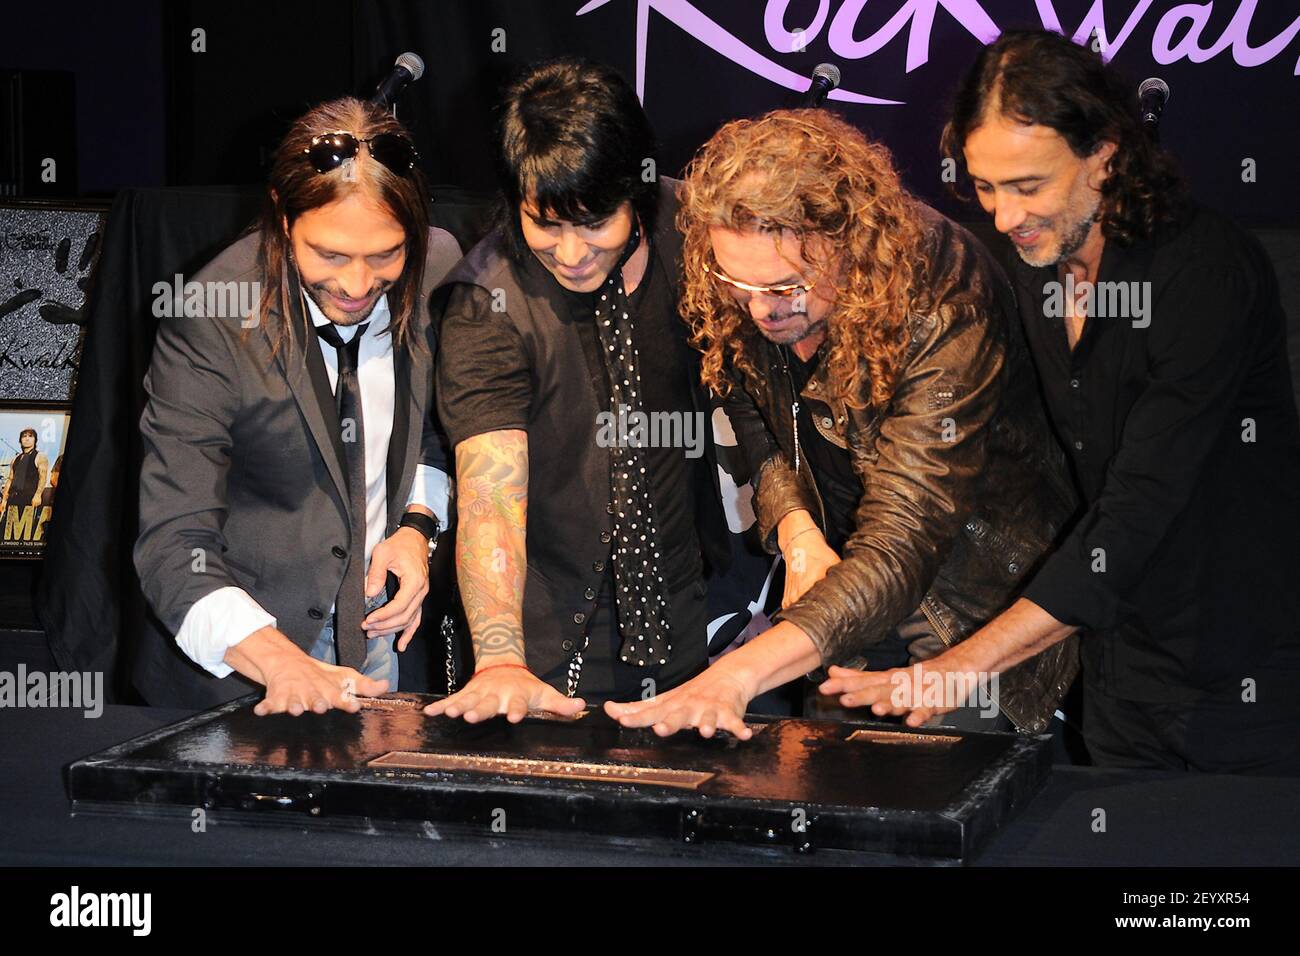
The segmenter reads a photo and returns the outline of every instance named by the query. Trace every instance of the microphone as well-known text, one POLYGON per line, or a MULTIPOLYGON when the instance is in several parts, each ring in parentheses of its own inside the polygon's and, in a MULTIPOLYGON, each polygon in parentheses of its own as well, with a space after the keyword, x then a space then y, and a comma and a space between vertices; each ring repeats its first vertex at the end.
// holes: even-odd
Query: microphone
POLYGON ((1158 138, 1158 129, 1163 109, 1171 94, 1170 88, 1166 82, 1157 77, 1151 77, 1140 83, 1138 94, 1142 124, 1153 138, 1158 138))
POLYGON ((421 77, 425 68, 422 58, 413 52, 405 52, 398 57, 392 70, 378 86, 370 99, 372 103, 385 107, 391 106, 397 97, 408 85, 421 77))
POLYGON ((841 73, 838 67, 830 63, 822 63, 815 67, 812 74, 810 85, 801 104, 801 108, 820 108, 831 91, 838 87, 841 81, 841 73))

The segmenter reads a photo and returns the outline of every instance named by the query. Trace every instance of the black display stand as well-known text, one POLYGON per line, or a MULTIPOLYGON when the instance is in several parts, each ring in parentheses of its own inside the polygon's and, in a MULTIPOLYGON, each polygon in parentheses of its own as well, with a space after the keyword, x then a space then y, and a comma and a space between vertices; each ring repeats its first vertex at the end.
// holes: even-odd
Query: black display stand
POLYGON ((561 836, 603 843, 741 844, 777 852, 886 853, 935 862, 965 862, 1043 785, 1050 770, 1049 738, 936 729, 917 730, 886 723, 750 718, 756 734, 746 742, 723 733, 709 740, 689 732, 661 739, 648 729, 624 729, 596 708, 573 720, 538 715, 513 726, 500 718, 475 725, 420 713, 429 696, 403 694, 368 700, 361 713, 258 717, 251 712, 256 696, 235 701, 72 763, 67 778, 73 812, 147 815, 210 814, 216 819, 255 825, 292 824, 368 830, 383 827, 436 829, 442 838, 561 836))

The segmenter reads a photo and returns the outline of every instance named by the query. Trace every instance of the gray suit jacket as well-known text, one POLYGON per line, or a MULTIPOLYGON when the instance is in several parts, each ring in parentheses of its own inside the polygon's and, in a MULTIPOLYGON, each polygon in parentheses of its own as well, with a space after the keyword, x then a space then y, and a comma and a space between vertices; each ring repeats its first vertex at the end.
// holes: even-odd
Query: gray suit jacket
MULTIPOLYGON (((148 399, 140 424, 145 452, 140 487, 140 534, 133 554, 143 591, 156 617, 132 668, 136 687, 152 705, 207 708, 257 688, 236 673, 219 680, 189 660, 172 637, 195 602, 221 587, 242 587, 277 619, 277 627, 304 651, 317 639, 341 586, 351 539, 343 451, 333 407, 322 408, 331 393, 321 351, 299 322, 290 321, 292 347, 271 355, 271 330, 281 319, 277 312, 257 327, 244 331, 239 318, 171 317, 161 321, 145 386, 148 399)), ((388 535, 395 531, 411 489, 417 462, 448 469, 448 449, 432 421, 432 357, 437 339, 424 302, 461 255, 454 237, 442 230, 431 228, 418 315, 411 320, 411 342, 426 341, 428 353, 408 347, 394 349, 395 411, 388 460, 388 535)), ((194 277, 194 282, 263 282, 257 262, 258 235, 238 239, 194 277)))

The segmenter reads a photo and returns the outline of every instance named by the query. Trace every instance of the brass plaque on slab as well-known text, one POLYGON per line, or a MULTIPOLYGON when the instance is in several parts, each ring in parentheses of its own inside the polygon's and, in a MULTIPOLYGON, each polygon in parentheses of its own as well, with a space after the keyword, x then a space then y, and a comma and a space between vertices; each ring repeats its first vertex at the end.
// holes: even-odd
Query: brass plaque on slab
POLYGON ((483 756, 477 755, 393 751, 367 762, 370 767, 412 769, 426 771, 469 771, 527 777, 543 777, 608 782, 623 782, 694 789, 713 778, 715 774, 710 772, 665 768, 643 767, 626 765, 483 756))

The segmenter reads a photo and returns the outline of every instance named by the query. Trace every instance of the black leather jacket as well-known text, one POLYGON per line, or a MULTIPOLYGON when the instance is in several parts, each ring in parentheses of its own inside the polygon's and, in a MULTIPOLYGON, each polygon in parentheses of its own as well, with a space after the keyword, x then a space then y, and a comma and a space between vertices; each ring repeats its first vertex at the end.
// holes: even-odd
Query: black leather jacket
MULTIPOLYGON (((887 409, 854 409, 831 398, 823 361, 798 396, 810 405, 820 438, 847 449, 864 489, 841 561, 780 616, 806 631, 821 652, 823 664, 860 665, 860 653, 920 607, 941 642, 912 654, 929 657, 962 640, 1012 603, 1076 507, 1064 458, 1049 429, 1017 315, 1012 287, 985 248, 967 231, 918 202, 916 211, 926 225, 934 308, 912 316, 906 364, 887 409)), ((777 552, 776 525, 790 511, 806 508, 825 531, 826 521, 816 483, 803 455, 795 472, 792 382, 779 347, 756 337, 758 380, 731 372, 738 383, 727 398, 727 410, 754 477, 756 515, 765 548, 777 552)), ((1077 638, 1069 638, 999 676, 1000 707, 1022 732, 1037 733, 1044 730, 1078 670, 1077 638)))

